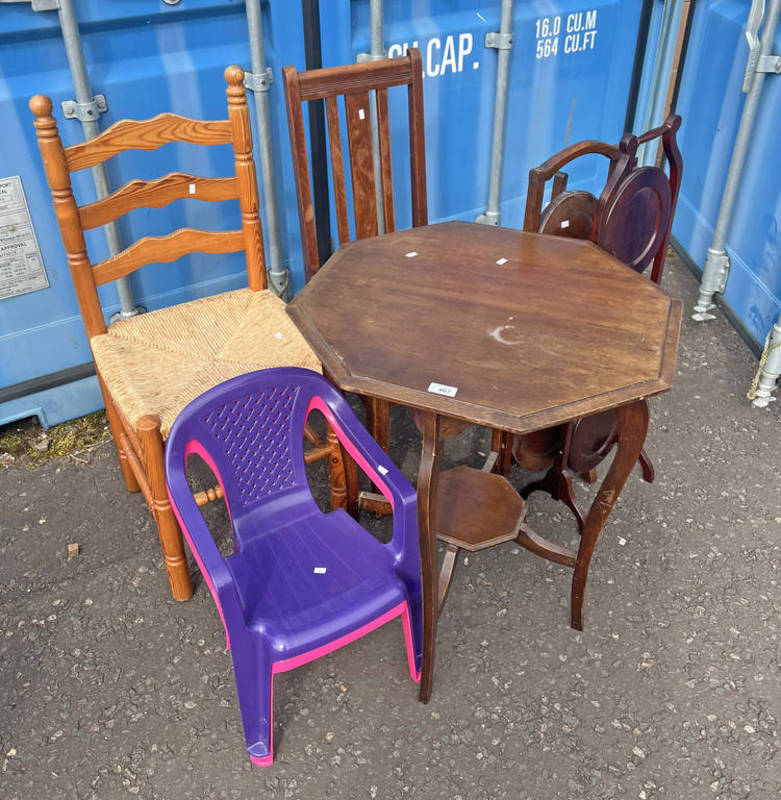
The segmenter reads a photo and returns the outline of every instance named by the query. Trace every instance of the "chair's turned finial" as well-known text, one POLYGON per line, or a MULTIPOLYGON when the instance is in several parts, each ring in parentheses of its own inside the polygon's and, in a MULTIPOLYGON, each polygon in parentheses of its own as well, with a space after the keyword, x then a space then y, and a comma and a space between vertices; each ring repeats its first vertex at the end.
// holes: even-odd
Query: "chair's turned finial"
POLYGON ((29 107, 33 114, 38 118, 51 116, 53 108, 53 104, 50 98, 41 94, 36 94, 29 100, 29 107))
POLYGON ((39 141, 49 141, 57 137, 57 125, 56 121, 52 115, 53 105, 52 100, 47 96, 40 94, 32 96, 29 102, 29 107, 35 117, 33 124, 36 130, 39 141))
POLYGON ((224 73, 225 80, 228 84, 227 92, 229 99, 245 96, 245 89, 243 83, 245 74, 243 69, 235 64, 227 67, 224 73))

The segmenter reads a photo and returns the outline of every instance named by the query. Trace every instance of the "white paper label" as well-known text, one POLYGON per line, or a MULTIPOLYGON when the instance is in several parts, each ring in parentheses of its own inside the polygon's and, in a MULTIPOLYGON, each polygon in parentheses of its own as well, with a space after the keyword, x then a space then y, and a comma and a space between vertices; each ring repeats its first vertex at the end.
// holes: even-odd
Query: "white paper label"
POLYGON ((563 220, 560 225, 560 228, 567 228, 570 226, 570 222, 567 218, 567 220, 563 220))
POLYGON ((508 259, 503 257, 503 258, 498 259, 496 262, 497 265, 501 266, 507 263, 508 259))
POLYGON ((0 179, 0 299, 7 298, 47 288, 49 284, 29 212, 20 177, 14 176, 0 179))
POLYGON ((413 258, 417 256, 418 255, 417 251, 411 251, 407 253, 404 255, 408 258, 413 258))
POLYGON ((322 566, 319 566, 314 568, 313 572, 315 573, 313 574, 326 574, 327 570, 327 568, 322 566))
POLYGON ((196 192, 196 186, 194 183, 190 183, 189 186, 189 194, 194 195, 196 192))
POLYGON ((358 115, 360 120, 364 120, 365 118, 365 112, 363 108, 360 108, 358 111, 358 115))
POLYGON ((388 473, 388 469, 381 465, 378 465, 377 469, 380 474, 383 475, 387 475, 388 473))
POLYGON ((449 397, 454 397, 458 391, 457 387, 442 384, 434 382, 431 382, 428 388, 428 392, 449 397))

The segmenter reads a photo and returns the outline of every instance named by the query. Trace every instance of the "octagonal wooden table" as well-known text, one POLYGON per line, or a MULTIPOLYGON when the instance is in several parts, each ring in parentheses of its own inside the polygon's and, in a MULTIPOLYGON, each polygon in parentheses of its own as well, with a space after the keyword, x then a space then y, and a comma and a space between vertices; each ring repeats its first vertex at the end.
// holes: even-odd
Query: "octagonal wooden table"
POLYGON ((418 478, 418 518, 424 594, 424 658, 420 697, 427 702, 431 691, 437 618, 459 549, 476 550, 513 540, 531 551, 574 569, 571 603, 572 626, 581 630, 584 587, 596 540, 641 451, 648 426, 647 398, 672 386, 681 316, 681 304, 590 242, 453 221, 356 241, 341 247, 286 308, 321 360, 328 375, 340 388, 411 407, 423 436, 422 455, 418 478), (438 473, 441 439, 474 422, 507 432, 525 433, 615 408, 618 433, 615 457, 589 511, 576 554, 540 537, 525 524, 525 503, 502 475, 464 467, 438 473), (441 576, 437 577, 436 537, 447 544, 441 576))

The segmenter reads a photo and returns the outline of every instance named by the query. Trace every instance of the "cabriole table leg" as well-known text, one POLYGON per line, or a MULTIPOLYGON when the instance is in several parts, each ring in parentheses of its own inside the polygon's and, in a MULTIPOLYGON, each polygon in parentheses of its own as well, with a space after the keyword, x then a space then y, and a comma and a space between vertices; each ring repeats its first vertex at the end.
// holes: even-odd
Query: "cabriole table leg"
POLYGON ((583 629, 582 611, 586 582, 591 558, 599 535, 609 515, 637 461, 643 446, 649 423, 649 414, 646 400, 639 400, 616 409, 617 427, 617 449, 609 470, 589 510, 581 536, 574 571, 571 599, 571 626, 578 631, 583 629))

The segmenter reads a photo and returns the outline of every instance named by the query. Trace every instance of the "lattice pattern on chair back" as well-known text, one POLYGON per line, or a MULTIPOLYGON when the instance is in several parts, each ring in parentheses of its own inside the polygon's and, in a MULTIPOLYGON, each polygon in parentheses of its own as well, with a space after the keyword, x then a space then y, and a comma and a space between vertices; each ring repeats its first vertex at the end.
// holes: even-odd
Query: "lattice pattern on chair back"
POLYGON ((237 500, 240 507, 245 507, 296 485, 293 448, 295 439, 292 435, 293 412, 300 389, 296 386, 281 385, 233 399, 212 409, 202 416, 201 421, 209 430, 231 468, 232 475, 221 475, 234 514, 237 509, 237 500))

